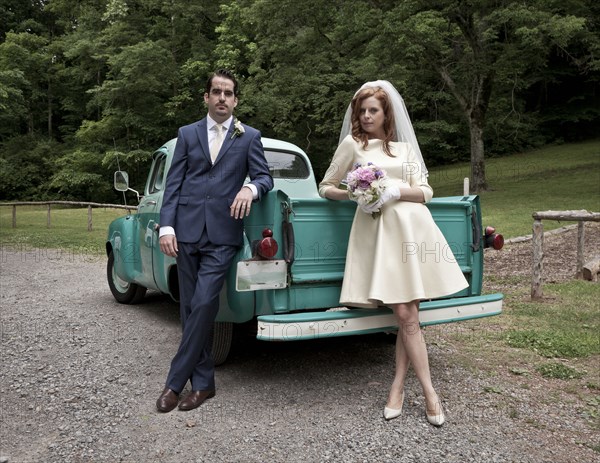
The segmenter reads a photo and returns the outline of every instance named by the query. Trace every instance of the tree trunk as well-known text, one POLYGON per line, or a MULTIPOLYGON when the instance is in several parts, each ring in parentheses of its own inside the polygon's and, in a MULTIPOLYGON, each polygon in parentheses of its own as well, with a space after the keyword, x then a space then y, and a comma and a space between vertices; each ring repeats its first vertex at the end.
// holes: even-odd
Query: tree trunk
POLYGON ((476 114, 469 114, 470 143, 471 157, 471 185, 473 192, 478 193, 487 189, 487 183, 485 171, 484 149, 483 132, 483 120, 476 114))
POLYGON ((460 105, 468 122, 470 133, 471 185, 474 192, 477 193, 487 190, 487 182, 485 172, 484 148, 483 135, 485 122, 485 118, 491 94, 495 74, 491 71, 484 75, 474 75, 472 88, 475 90, 469 95, 463 95, 445 67, 439 67, 438 69, 444 83, 448 86, 460 105))

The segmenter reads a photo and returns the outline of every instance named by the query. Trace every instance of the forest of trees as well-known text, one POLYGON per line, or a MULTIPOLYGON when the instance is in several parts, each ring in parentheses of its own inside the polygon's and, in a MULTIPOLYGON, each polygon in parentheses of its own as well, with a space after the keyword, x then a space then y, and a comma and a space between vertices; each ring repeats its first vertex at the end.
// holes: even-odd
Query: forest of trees
POLYGON ((292 141, 308 153, 318 175, 323 173, 336 147, 343 114, 355 90, 367 80, 389 79, 404 97, 428 166, 471 160, 473 188, 478 192, 487 188, 484 159, 546 144, 597 137, 600 118, 600 14, 597 0, 227 0, 0 0, 0 199, 75 199, 113 202, 112 175, 118 162, 139 189, 144 182, 152 152, 176 134, 178 127, 203 117, 205 110, 202 97, 207 74, 219 67, 231 68, 239 78, 242 92, 236 113, 241 120, 261 130, 263 135, 292 141))

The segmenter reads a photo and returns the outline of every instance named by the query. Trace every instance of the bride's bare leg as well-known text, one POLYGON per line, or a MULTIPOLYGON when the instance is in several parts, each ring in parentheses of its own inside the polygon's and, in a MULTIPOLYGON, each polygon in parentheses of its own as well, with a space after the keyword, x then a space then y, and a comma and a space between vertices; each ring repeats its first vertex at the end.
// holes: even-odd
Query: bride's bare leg
MULTIPOLYGON (((422 386, 428 414, 438 414, 440 409, 439 399, 434 389, 432 384, 428 360, 427 348, 420 327, 418 317, 418 301, 411 301, 410 303, 398 304, 391 306, 394 312, 399 328, 398 335, 399 339, 396 345, 396 375, 392 387, 393 390, 397 386, 403 387, 404 383, 404 379, 409 363, 412 364, 416 375, 422 386)), ((390 391, 390 400, 396 397, 394 390, 390 391)), ((402 393, 400 389, 398 396, 402 393)), ((394 405, 390 401, 389 405, 394 405)))
POLYGON ((403 337, 401 334, 401 329, 399 328, 396 340, 395 349, 395 375, 391 387, 386 407, 396 409, 400 409, 402 405, 404 382, 410 362, 404 344, 403 337))

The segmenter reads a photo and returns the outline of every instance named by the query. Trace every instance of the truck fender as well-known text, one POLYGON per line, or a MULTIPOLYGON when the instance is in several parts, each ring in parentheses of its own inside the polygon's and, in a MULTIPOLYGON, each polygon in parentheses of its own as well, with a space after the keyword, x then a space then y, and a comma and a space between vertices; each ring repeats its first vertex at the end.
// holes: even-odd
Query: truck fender
POLYGON ((109 229, 106 247, 107 257, 112 250, 114 257, 114 265, 115 271, 120 278, 131 283, 136 283, 140 272, 141 264, 139 245, 136 240, 137 232, 137 222, 132 215, 128 215, 112 222, 109 229))

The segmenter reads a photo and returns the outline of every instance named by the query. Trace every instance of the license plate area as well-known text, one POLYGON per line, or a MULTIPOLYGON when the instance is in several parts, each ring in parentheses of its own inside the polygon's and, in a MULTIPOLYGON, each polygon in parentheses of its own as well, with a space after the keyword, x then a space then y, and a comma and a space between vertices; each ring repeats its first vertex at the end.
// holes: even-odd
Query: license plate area
POLYGON ((287 266, 285 260, 245 260, 237 263, 236 284, 236 290, 239 292, 270 289, 281 289, 286 287, 287 279, 287 266))

